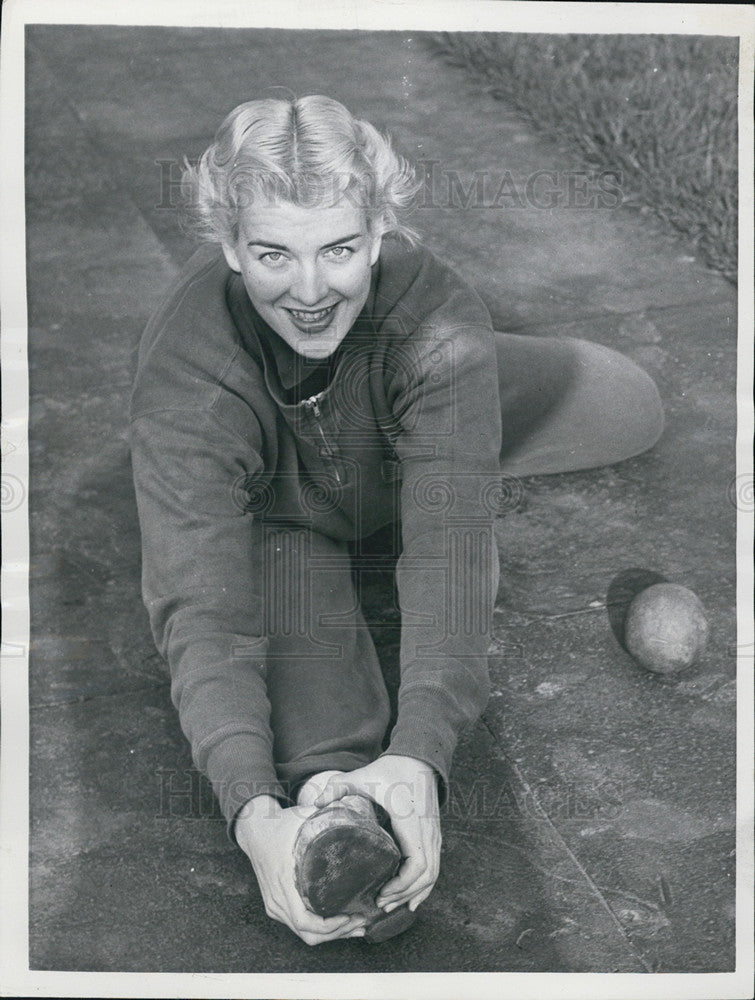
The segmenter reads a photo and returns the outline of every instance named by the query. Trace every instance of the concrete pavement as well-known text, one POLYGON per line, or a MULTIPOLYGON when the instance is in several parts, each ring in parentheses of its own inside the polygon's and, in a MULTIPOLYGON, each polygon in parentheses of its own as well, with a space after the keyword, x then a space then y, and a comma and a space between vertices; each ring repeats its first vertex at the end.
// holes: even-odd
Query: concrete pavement
MULTIPOLYGON (((31 438, 32 758, 31 965, 39 969, 247 972, 300 971, 723 971, 734 967, 734 509, 727 492, 734 475, 736 322, 734 289, 696 260, 691 247, 636 210, 526 204, 526 179, 539 171, 555 172, 558 191, 574 162, 455 70, 430 56, 416 35, 35 26, 29 30, 27 81, 27 212, 31 438), (516 505, 499 522, 502 574, 492 655, 493 693, 487 712, 460 746, 444 826, 443 873, 414 930, 376 948, 352 941, 310 949, 265 917, 247 859, 230 844, 207 787, 192 768, 139 597, 138 534, 128 460, 126 416, 136 345, 145 321, 193 245, 177 229, 170 185, 182 157, 199 155, 229 108, 280 83, 300 93, 325 92, 393 135, 402 152, 436 166, 433 196, 413 220, 433 247, 479 288, 502 330, 587 337, 621 350, 646 367, 659 384, 668 415, 667 433, 653 452, 610 469, 528 480, 516 505), (640 671, 615 642, 604 604, 615 574, 632 566, 651 568, 697 592, 710 614, 711 644, 701 664, 683 681, 668 685, 640 671), (488 187, 477 204, 463 205, 477 171, 504 194, 495 208, 488 187)), ((376 580, 366 599, 374 616, 392 624, 386 580, 376 580)), ((387 667, 395 673, 396 627, 379 632, 387 667)))

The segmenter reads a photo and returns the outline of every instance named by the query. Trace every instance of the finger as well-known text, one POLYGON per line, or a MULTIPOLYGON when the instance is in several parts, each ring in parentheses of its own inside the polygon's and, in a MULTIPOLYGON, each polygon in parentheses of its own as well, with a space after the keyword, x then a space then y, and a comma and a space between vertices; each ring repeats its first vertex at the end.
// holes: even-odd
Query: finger
POLYGON ((288 900, 289 904, 288 910, 296 932, 302 931, 318 935, 332 935, 343 936, 365 926, 367 921, 365 916, 361 914, 338 914, 332 917, 323 918, 306 907, 297 892, 296 898, 288 900))
POLYGON ((307 940, 307 943, 314 944, 340 939, 365 936, 365 921, 356 922, 350 921, 348 923, 333 931, 321 933, 316 931, 299 928, 292 928, 303 940, 307 940))
POLYGON ((297 894, 297 898, 293 899, 289 896, 285 895, 277 899, 272 899, 266 907, 267 914, 273 918, 283 923, 297 934, 301 931, 318 935, 334 933, 346 927, 354 921, 353 916, 346 914, 338 914, 332 917, 324 918, 307 909, 297 894))
POLYGON ((409 858, 400 869, 398 875, 383 886, 378 897, 378 905, 400 903, 412 897, 419 888, 424 888, 424 883, 420 886, 420 881, 427 871, 427 866, 423 855, 418 855, 413 858, 409 858))
POLYGON ((431 835, 429 844, 416 847, 395 878, 390 881, 380 891, 377 903, 389 911, 402 903, 410 900, 422 893, 424 899, 438 879, 440 864, 440 836, 431 835))
POLYGON ((281 912, 277 915, 272 913, 268 914, 276 918, 308 944, 315 944, 347 937, 356 937, 363 936, 365 932, 365 918, 354 918, 341 916, 324 920, 314 915, 312 920, 307 916, 303 919, 296 919, 290 914, 281 912))
POLYGON ((294 912, 279 905, 272 905, 266 909, 267 915, 276 920, 283 923, 296 933, 302 931, 318 935, 335 933, 347 927, 353 920, 347 915, 340 915, 330 918, 324 919, 306 910, 302 913, 294 912))
POLYGON ((385 900, 378 900, 378 904, 384 912, 389 913, 401 906, 406 904, 411 911, 415 910, 427 897, 435 886, 436 878, 426 878, 419 881, 400 894, 389 897, 385 900))
POLYGON ((360 928, 348 934, 337 933, 329 935, 319 935, 308 932, 295 932, 307 945, 314 946, 331 941, 345 938, 360 937, 365 937, 365 928, 360 928))
MULTIPOLYGON (((322 917, 305 908, 292 908, 289 912, 289 916, 296 931, 304 931, 318 935, 331 934, 343 931, 350 931, 360 925, 359 919, 353 916, 342 914, 327 918, 322 917)), ((365 924, 363 918, 361 924, 365 924)))
POLYGON ((340 777, 336 778, 334 777, 328 781, 319 796, 315 799, 314 804, 317 809, 321 808, 350 794, 360 794, 362 790, 357 782, 340 777))
POLYGON ((419 894, 431 891, 435 883, 434 881, 424 880, 424 881, 416 883, 402 892, 377 903, 384 912, 389 913, 401 906, 409 903, 416 898, 419 894))
POLYGON ((411 911, 415 911, 430 895, 435 885, 435 881, 434 881, 411 899, 408 904, 408 909, 411 911))

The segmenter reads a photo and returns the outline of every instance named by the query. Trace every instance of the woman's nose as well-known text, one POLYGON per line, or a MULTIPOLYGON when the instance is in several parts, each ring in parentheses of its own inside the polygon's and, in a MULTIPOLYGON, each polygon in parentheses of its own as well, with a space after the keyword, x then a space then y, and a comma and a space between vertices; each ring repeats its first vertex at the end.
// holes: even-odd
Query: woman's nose
POLYGON ((293 297, 304 306, 314 307, 323 302, 328 292, 328 286, 324 275, 316 264, 304 264, 300 267, 290 290, 293 297))

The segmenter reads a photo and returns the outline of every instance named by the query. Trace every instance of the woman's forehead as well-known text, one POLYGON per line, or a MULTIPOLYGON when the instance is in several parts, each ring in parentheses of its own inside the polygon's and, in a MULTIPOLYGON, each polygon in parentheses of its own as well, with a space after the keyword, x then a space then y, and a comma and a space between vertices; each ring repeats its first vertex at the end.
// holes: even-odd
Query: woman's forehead
POLYGON ((357 235, 366 235, 369 230, 365 210, 345 197, 333 204, 318 206, 303 206, 284 201, 256 201, 242 208, 239 213, 239 236, 246 242, 278 243, 293 246, 325 245, 357 235))

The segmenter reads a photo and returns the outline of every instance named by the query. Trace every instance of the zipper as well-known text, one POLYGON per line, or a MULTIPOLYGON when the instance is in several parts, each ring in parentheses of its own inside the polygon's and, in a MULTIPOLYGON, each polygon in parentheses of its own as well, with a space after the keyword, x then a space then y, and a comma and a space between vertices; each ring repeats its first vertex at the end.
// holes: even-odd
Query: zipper
MULTIPOLYGON (((321 397, 325 393, 321 392, 303 401, 304 406, 311 412, 316 423, 319 434, 322 440, 322 449, 325 456, 332 459, 334 458, 334 453, 331 448, 325 435, 321 420, 322 415, 319 404, 321 397)), ((342 484, 340 475, 334 461, 333 470, 339 488, 342 484)))

